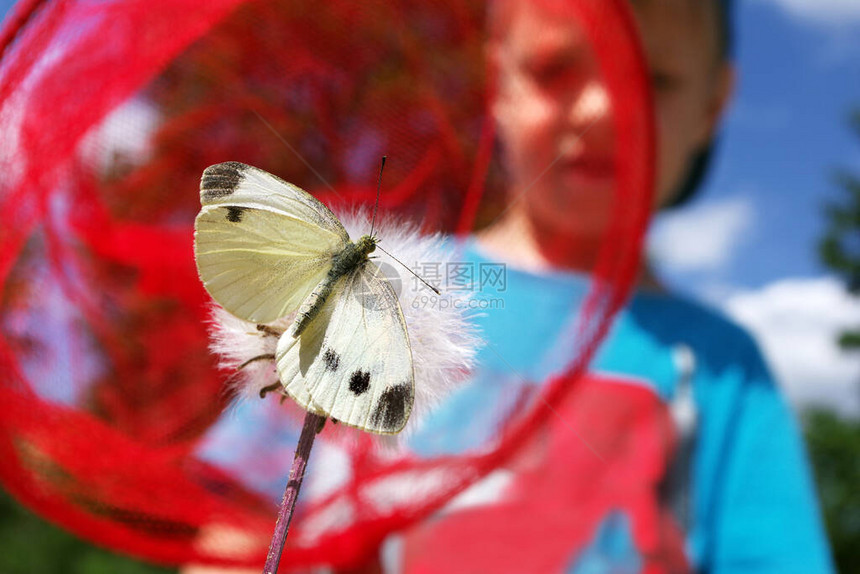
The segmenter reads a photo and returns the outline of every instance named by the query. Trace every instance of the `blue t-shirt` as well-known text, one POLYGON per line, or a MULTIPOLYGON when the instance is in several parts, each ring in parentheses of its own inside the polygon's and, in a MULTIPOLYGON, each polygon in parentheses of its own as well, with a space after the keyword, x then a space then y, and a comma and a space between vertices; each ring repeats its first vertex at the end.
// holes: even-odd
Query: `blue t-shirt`
MULTIPOLYGON (((793 415, 749 334, 714 311, 672 295, 639 292, 616 318, 609 334, 590 364, 593 371, 609 373, 648 387, 671 406, 684 444, 689 448, 687 460, 682 460, 682 491, 689 495, 679 519, 687 531, 688 555, 697 571, 720 572, 827 573, 833 570, 803 445, 793 415)), ((477 359, 482 373, 433 412, 409 442, 414 449, 427 455, 454 452, 473 445, 462 443, 464 435, 475 442, 485 438, 458 430, 467 419, 474 428, 474 406, 505 394, 507 385, 522 384, 523 380, 542 381, 564 368, 576 343, 576 315, 589 289, 588 277, 571 273, 534 274, 506 267, 502 283, 489 271, 494 264, 471 239, 461 254, 462 263, 473 268, 472 276, 479 281, 483 270, 492 283, 473 285, 482 311, 476 320, 488 344, 477 359)), ((625 524, 612 518, 606 524, 625 524)), ((586 567, 570 571, 593 571, 586 567)))

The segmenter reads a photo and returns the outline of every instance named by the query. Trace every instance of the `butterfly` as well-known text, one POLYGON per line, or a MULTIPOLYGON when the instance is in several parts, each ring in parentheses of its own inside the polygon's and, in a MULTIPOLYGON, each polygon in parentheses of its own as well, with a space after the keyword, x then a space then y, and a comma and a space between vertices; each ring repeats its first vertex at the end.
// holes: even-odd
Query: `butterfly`
POLYGON ((374 433, 393 434, 403 429, 411 413, 414 396, 413 360, 406 323, 395 290, 369 256, 376 248, 377 238, 366 234, 353 243, 339 219, 322 203, 303 190, 263 170, 238 162, 225 162, 205 168, 200 185, 201 210, 195 221, 195 257, 200 278, 211 297, 234 316, 263 325, 295 313, 291 326, 280 335, 275 354, 276 368, 285 391, 304 409, 374 433))

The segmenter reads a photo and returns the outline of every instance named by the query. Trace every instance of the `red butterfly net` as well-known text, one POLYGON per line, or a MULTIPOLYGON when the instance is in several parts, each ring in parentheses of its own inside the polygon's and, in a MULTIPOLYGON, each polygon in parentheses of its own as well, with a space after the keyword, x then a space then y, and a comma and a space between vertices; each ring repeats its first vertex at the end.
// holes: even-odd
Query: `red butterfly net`
MULTIPOLYGON (((480 1, 325 2, 213 0, 28 1, 16 6, 0 35, 0 167, 0 268, 2 339, 0 343, 0 477, 5 488, 38 513, 95 543, 161 563, 260 567, 274 524, 277 499, 257 484, 265 478, 283 486, 300 419, 267 398, 283 415, 212 447, 212 432, 230 413, 225 374, 208 350, 209 300, 197 277, 192 247, 200 174, 209 165, 233 159, 261 167, 314 193, 325 202, 373 203, 379 156, 389 155, 379 207, 419 221, 424 229, 462 235, 493 222, 505 208, 506 176, 492 112, 497 78, 488 61, 488 4, 480 1)), ((413 543, 428 549, 411 557, 418 571, 449 571, 446 560, 467 559, 461 532, 494 532, 516 515, 521 545, 553 545, 532 522, 563 529, 540 511, 561 502, 551 490, 577 473, 598 472, 588 448, 569 432, 535 450, 535 440, 572 420, 590 432, 592 446, 614 422, 637 428, 619 401, 592 391, 584 368, 631 289, 650 208, 654 149, 647 77, 626 0, 553 0, 544 7, 577 22, 606 92, 613 175, 611 211, 564 370, 495 426, 488 437, 459 452, 426 456, 371 448, 370 438, 326 428, 310 461, 316 472, 346 476, 323 493, 304 492, 282 562, 283 571, 323 565, 347 569, 373 563, 390 534, 416 528, 413 543), (440 534, 421 529, 422 522, 489 473, 526 456, 550 458, 557 450, 573 462, 554 473, 526 472, 522 488, 539 496, 512 498, 506 514, 465 517, 463 525, 440 534)), ((509 545, 487 544, 483 570, 512 561, 509 545)))

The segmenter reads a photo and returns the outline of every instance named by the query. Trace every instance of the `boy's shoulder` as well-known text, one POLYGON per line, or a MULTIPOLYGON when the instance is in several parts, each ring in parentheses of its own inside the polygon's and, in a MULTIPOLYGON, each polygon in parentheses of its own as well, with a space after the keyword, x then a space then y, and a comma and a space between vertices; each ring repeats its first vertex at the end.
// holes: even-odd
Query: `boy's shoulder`
POLYGON ((685 345, 694 353, 698 362, 714 373, 741 368, 749 374, 767 375, 767 370, 756 342, 748 331, 721 311, 709 305, 675 294, 638 293, 633 299, 628 309, 628 319, 634 327, 640 329, 661 346, 674 347, 685 345))
POLYGON ((742 341, 746 344, 753 344, 753 339, 745 329, 715 306, 674 293, 639 292, 634 295, 630 307, 630 312, 657 328, 663 325, 663 330, 678 332, 700 332, 703 328, 714 334, 734 340, 742 341))

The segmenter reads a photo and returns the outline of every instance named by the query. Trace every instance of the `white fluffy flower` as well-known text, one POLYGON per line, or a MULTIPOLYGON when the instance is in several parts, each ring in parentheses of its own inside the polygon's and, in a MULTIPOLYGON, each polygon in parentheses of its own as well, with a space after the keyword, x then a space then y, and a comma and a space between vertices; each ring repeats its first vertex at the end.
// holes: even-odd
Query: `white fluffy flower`
MULTIPOLYGON (((414 407, 405 431, 415 428, 418 420, 468 377, 481 341, 473 324, 468 300, 472 294, 459 291, 435 295, 399 263, 378 249, 374 259, 397 292, 406 323, 412 351, 415 389, 414 407)), ((220 357, 220 367, 236 372, 234 381, 239 396, 248 400, 259 400, 262 389, 281 390, 278 381, 274 358, 279 334, 288 329, 292 322, 292 315, 263 326, 237 318, 217 305, 213 305, 211 334, 212 338, 211 350, 220 357)), ((423 235, 415 224, 378 216, 375 233, 384 249, 409 268, 427 266, 443 270, 456 251, 441 234, 423 235)), ((354 240, 368 232, 370 219, 365 209, 342 214, 341 222, 354 240)))

